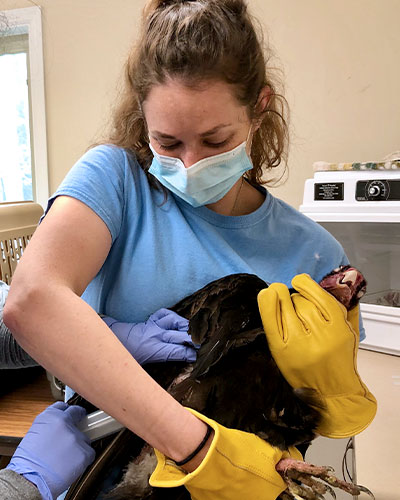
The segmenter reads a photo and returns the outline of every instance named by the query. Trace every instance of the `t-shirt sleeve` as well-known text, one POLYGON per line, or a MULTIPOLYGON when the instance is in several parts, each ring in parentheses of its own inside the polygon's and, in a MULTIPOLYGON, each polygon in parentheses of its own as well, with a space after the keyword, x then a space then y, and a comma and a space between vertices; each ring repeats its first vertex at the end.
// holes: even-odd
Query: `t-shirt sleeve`
POLYGON ((48 212, 52 204, 57 197, 63 195, 75 198, 86 204, 90 208, 102 219, 107 226, 114 242, 120 232, 124 208, 124 191, 126 187, 127 177, 132 174, 127 154, 123 149, 109 145, 101 145, 90 150, 82 156, 69 172, 59 187, 49 200, 45 213, 41 220, 48 212))

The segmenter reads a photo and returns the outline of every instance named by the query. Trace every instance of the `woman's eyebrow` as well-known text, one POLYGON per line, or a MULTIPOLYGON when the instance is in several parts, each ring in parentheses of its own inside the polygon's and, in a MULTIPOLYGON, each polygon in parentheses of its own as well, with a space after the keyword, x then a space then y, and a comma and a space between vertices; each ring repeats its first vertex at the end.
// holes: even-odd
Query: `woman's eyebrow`
POLYGON ((205 132, 200 134, 200 137, 203 137, 215 134, 217 132, 221 129, 227 127, 228 127, 232 124, 221 124, 205 132))
MULTIPOLYGON (((200 137, 204 137, 212 135, 219 131, 220 129, 225 128, 231 126, 230 122, 229 124, 221 124, 216 126, 211 129, 200 134, 200 137)), ((173 136, 159 131, 153 131, 150 135, 156 136, 160 138, 167 139, 175 139, 177 138, 173 136)))
POLYGON ((175 137, 158 131, 154 131, 150 134, 153 136, 156 136, 160 138, 169 139, 176 139, 175 137))

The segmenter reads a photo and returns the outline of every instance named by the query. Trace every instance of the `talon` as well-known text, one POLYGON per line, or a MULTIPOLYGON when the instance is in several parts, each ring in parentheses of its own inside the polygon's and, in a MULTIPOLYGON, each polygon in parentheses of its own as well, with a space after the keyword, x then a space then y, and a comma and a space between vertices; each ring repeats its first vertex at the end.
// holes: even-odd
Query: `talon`
POLYGON ((325 486, 327 486, 327 490, 330 495, 331 495, 334 500, 336 500, 336 494, 332 487, 328 485, 325 486))
POLYGON ((336 500, 336 495, 335 490, 328 485, 327 484, 328 488, 328 492, 331 496, 333 498, 336 500))
POLYGON ((360 485, 357 485, 357 488, 361 491, 359 492, 363 492, 367 494, 374 500, 375 500, 375 497, 371 491, 365 487, 360 485))
POLYGON ((281 500, 292 500, 293 498, 294 497, 285 491, 283 492, 282 492, 278 498, 281 500))

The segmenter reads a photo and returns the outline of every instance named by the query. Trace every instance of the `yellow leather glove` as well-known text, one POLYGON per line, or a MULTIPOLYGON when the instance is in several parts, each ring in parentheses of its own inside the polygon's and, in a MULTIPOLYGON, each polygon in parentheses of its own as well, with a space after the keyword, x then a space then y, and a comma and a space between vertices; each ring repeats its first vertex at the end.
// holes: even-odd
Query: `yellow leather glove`
POLYGON ((364 430, 375 417, 377 406, 376 400, 362 381, 357 371, 357 355, 359 340, 359 323, 358 306, 348 313, 345 307, 306 274, 293 277, 292 286, 298 292, 290 295, 288 288, 280 283, 275 283, 258 294, 258 304, 264 328, 272 355, 281 372, 290 385, 295 388, 307 387, 317 390, 326 408, 320 410, 323 419, 317 430, 321 435, 332 438, 350 437, 364 430))
POLYGON ((191 473, 187 473, 180 468, 171 460, 155 449, 158 462, 155 470, 150 478, 150 485, 157 487, 170 487, 185 486, 191 495, 192 500, 241 500, 245 499, 260 500, 275 500, 287 486, 275 468, 278 461, 282 458, 291 457, 302 461, 302 456, 296 448, 292 447, 288 452, 284 452, 272 446, 254 434, 227 428, 193 410, 189 409, 194 415, 212 427, 215 433, 210 447, 201 464, 191 473))

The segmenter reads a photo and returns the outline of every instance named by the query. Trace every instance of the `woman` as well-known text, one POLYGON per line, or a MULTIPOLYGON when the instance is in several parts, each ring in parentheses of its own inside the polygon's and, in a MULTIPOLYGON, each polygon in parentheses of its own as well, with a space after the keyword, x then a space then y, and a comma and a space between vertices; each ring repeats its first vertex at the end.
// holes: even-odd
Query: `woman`
MULTIPOLYGON (((124 322, 143 322, 154 310, 171 305, 211 281, 233 272, 251 272, 270 282, 277 281, 287 284, 298 272, 307 272, 316 280, 346 260, 343 249, 326 231, 272 195, 261 186, 262 173, 278 166, 285 152, 287 126, 283 116, 283 104, 268 73, 262 48, 243 0, 151 1, 146 6, 140 37, 127 62, 125 92, 114 116, 114 128, 107 144, 93 148, 79 160, 49 202, 48 209, 18 267, 4 312, 4 319, 23 348, 50 371, 90 401, 99 406, 159 450, 160 468, 157 472, 158 486, 184 484, 197 499, 254 497, 272 499, 285 487, 273 466, 283 454, 253 436, 226 429, 200 415, 183 408, 147 376, 99 318, 98 311, 124 322), (171 458, 183 468, 170 467, 164 456, 171 458), (254 489, 249 491, 249 476, 254 489)), ((348 328, 346 318, 342 318, 342 329, 348 328)))

